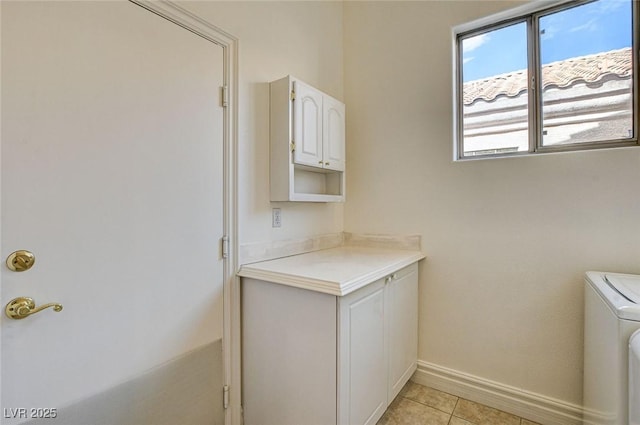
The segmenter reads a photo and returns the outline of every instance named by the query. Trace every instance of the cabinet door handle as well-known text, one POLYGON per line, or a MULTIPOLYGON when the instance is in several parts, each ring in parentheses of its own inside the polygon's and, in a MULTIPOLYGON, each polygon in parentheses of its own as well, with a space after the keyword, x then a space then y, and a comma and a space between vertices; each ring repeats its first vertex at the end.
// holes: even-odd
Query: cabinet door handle
POLYGON ((329 162, 325 162, 325 165, 328 166, 331 164, 329 162))
POLYGON ((392 278, 391 274, 390 276, 387 276, 385 280, 385 284, 389 284, 391 282, 392 278))

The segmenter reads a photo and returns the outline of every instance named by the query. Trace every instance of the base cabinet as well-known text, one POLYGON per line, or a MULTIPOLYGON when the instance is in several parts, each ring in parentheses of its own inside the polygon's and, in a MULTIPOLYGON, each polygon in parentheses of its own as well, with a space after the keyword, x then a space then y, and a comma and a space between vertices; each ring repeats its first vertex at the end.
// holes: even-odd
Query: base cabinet
POLYGON ((330 295, 259 280, 243 278, 243 396, 244 424, 249 425, 297 425, 302 424, 375 425, 393 399, 415 371, 417 360, 417 331, 418 267, 415 263, 342 297, 330 295))

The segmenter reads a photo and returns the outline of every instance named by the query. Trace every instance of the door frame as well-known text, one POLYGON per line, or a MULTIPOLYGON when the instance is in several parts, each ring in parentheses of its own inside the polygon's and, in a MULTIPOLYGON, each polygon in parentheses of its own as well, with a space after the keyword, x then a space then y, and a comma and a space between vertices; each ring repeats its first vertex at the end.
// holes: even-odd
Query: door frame
POLYGON ((238 81, 238 39, 225 31, 201 18, 184 8, 168 0, 128 0, 223 48, 223 77, 224 85, 223 140, 224 164, 223 215, 224 219, 223 228, 227 246, 224 262, 223 283, 223 357, 224 385, 228 387, 228 405, 225 411, 225 425, 240 425, 242 421, 241 398, 241 358, 240 287, 237 275, 238 268, 237 177, 238 81))

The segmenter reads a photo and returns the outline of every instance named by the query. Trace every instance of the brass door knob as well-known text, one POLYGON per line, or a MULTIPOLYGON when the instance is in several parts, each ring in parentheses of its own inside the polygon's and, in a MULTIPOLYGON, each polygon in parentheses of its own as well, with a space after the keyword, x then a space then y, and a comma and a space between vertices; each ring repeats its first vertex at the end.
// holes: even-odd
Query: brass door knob
POLYGON ((47 308, 52 307, 55 312, 60 312, 63 308, 62 304, 55 303, 50 303, 42 305, 38 307, 35 306, 35 301, 29 297, 19 297, 12 300, 6 305, 5 312, 8 317, 16 320, 23 319, 31 315, 39 312, 47 308))

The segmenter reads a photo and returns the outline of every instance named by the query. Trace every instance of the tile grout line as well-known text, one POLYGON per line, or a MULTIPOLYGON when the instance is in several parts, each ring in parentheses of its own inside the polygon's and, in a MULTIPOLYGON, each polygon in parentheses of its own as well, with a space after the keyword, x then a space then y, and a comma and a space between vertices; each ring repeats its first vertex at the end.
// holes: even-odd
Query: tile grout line
POLYGON ((455 411, 459 402, 460 399, 461 398, 456 396, 456 402, 450 416, 449 423, 450 424, 454 416, 453 414, 455 411))

